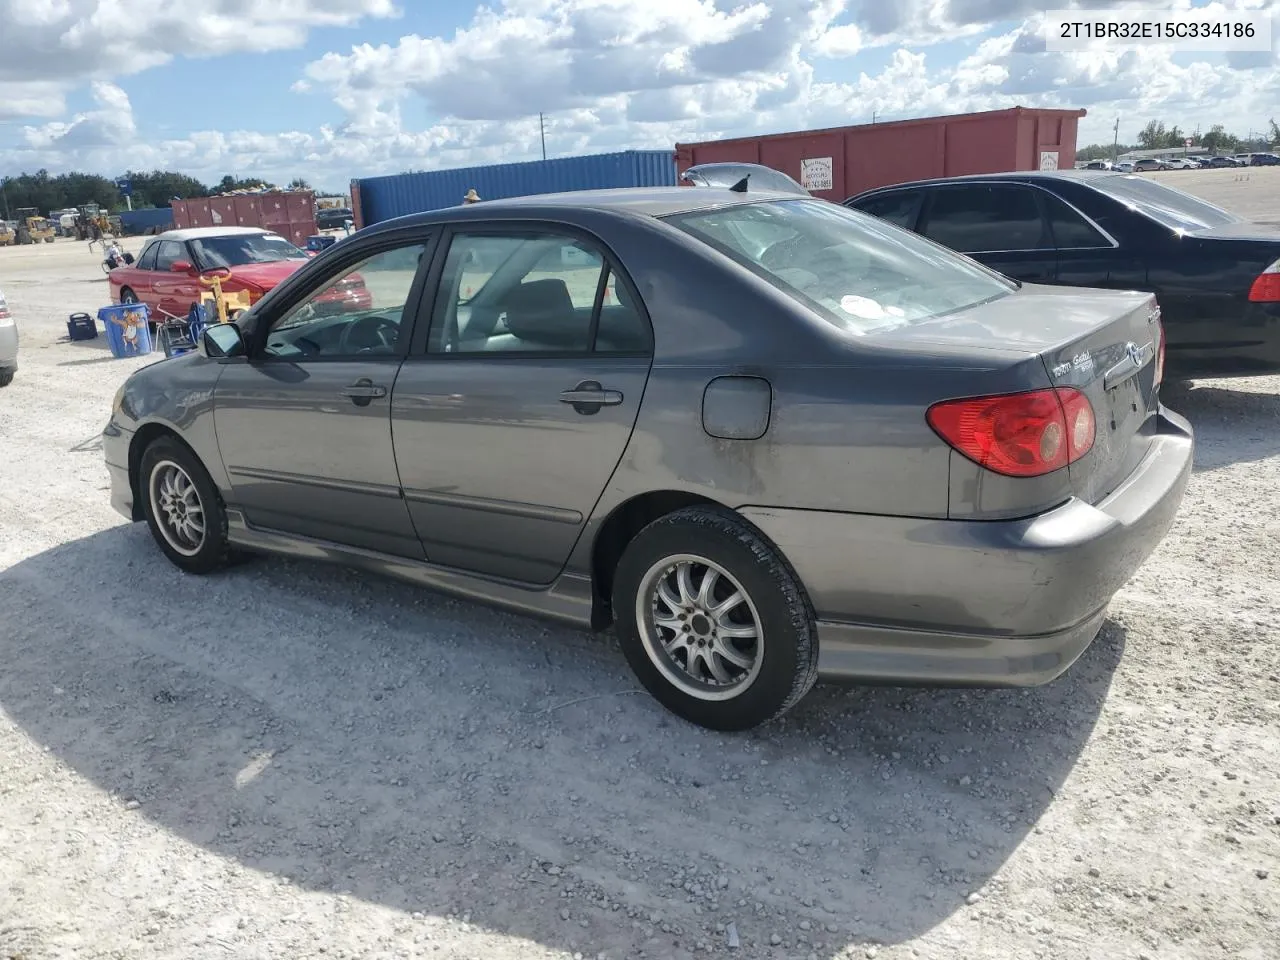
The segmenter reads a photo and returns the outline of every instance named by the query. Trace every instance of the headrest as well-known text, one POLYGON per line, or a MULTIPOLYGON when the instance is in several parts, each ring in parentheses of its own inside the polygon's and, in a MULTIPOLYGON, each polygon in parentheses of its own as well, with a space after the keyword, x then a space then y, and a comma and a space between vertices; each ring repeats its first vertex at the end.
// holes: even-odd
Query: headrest
POLYGON ((557 277, 520 283, 503 300, 508 331, 520 339, 546 345, 582 349, 589 331, 590 318, 577 315, 565 281, 557 277))

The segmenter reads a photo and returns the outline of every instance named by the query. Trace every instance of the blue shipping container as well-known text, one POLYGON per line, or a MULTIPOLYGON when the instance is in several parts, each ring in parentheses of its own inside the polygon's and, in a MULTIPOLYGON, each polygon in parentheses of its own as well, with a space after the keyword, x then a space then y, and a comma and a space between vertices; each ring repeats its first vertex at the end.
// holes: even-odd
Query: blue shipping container
POLYGON ((675 157, 671 150, 657 151, 635 151, 412 173, 361 179, 356 182, 364 226, 409 214, 459 205, 468 190, 475 189, 484 201, 545 193, 608 188, 677 185, 675 157))
POLYGON ((127 211, 122 211, 119 215, 123 227, 126 233, 130 235, 142 234, 151 228, 157 228, 161 231, 173 228, 173 214, 171 208, 161 208, 127 211))

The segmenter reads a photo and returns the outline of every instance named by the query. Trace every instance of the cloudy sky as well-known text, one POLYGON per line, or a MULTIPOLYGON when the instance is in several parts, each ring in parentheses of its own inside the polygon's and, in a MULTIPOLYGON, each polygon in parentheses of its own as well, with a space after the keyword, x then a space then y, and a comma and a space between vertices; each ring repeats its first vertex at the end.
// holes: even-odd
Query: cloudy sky
POLYGON ((539 110, 546 115, 549 155, 670 146, 682 141, 833 125, 1024 105, 1085 107, 1080 143, 1108 140, 1117 115, 1123 142, 1154 117, 1190 130, 1221 122, 1242 135, 1280 114, 1280 59, 1274 54, 1190 54, 1157 47, 1072 53, 1046 53, 1037 10, 1053 7, 1164 9, 1211 6, 1280 13, 1280 0, 1147 0, 1143 2, 995 0, 496 0, 481 7, 468 0, 0 0, 0 176, 43 167, 55 172, 78 169, 115 176, 126 169, 174 168, 213 181, 225 174, 307 178, 318 186, 342 187, 353 176, 537 157, 539 110))

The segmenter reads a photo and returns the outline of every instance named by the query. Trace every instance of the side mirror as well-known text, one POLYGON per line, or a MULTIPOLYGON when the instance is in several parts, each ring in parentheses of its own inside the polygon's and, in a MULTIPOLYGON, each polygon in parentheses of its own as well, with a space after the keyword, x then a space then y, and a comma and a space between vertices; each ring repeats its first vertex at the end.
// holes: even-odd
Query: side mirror
POLYGON ((170 271, 176 273, 189 273, 194 272, 194 267, 189 261, 181 260, 175 260, 170 265, 170 271))
POLYGON ((233 323, 214 323, 205 329, 200 338, 200 353, 207 358, 217 359, 241 357, 246 354, 245 344, 239 327, 233 323))

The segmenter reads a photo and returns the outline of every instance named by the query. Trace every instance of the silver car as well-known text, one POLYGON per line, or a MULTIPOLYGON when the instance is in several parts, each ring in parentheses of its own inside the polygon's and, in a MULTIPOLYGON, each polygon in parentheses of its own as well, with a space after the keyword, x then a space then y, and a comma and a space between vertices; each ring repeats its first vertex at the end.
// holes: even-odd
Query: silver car
POLYGON ((19 339, 16 321, 9 308, 2 290, 0 290, 0 387, 8 386, 14 379, 18 364, 18 355, 19 339))
POLYGON ((1044 683, 1066 670, 1096 636, 1110 599, 1170 528, 1191 471, 1191 428, 1159 403, 1163 340, 1158 308, 1150 294, 1021 285, 909 232, 844 207, 795 195, 701 187, 586 192, 461 206, 380 223, 321 253, 232 323, 208 328, 198 352, 136 371, 118 393, 103 440, 115 508, 149 526, 161 551, 186 572, 211 573, 246 551, 331 560, 586 628, 615 627, 624 654, 644 687, 679 716, 714 729, 747 729, 792 708, 819 678, 1006 686, 1044 683), (372 294, 362 307, 331 294, 356 283, 372 294))

